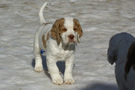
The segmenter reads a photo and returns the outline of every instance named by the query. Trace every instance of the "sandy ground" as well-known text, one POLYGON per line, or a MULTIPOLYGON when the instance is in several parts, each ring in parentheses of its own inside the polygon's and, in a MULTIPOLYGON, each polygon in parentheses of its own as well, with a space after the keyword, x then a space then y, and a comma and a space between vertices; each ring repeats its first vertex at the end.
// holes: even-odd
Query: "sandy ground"
MULTIPOLYGON (((69 16, 78 18, 83 28, 84 34, 81 40, 81 43, 77 45, 75 63, 73 73, 74 78, 76 81, 76 83, 72 85, 64 85, 58 86, 53 84, 48 76, 45 72, 38 73, 33 70, 34 66, 33 44, 34 38, 34 34, 40 26, 38 14, 40 8, 45 1, 46 0, 0 0, 0 90, 118 90, 117 84, 115 79, 114 70, 114 65, 110 65, 107 60, 107 53, 108 43, 111 36, 117 33, 122 32, 126 32, 130 33, 135 36, 135 0, 48 0, 48 4, 44 11, 44 16, 46 19, 46 21, 53 23, 57 19, 62 17, 69 16)), ((59 63, 60 68, 62 71, 64 67, 64 63, 59 63)), ((44 62, 44 68, 46 68, 45 60, 44 62)))

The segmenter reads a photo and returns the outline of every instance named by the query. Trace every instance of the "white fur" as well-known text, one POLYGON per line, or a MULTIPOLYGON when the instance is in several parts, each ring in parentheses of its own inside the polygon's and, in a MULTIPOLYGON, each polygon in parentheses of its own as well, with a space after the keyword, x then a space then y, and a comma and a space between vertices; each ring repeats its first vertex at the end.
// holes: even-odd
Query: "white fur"
POLYGON ((116 64, 115 69, 115 74, 118 86, 119 86, 119 90, 135 90, 135 70, 134 72, 132 68, 129 73, 127 78, 128 80, 126 81, 124 77, 125 72, 124 71, 127 58, 128 50, 130 46, 135 40, 135 38, 131 35, 127 33, 121 33, 114 35, 111 39, 109 44, 108 55, 108 60, 112 65, 115 61, 116 64))
MULTIPOLYGON (((73 34, 75 36, 74 41, 77 42, 77 32, 76 34, 73 30, 73 18, 67 17, 66 16, 64 24, 67 30, 67 31, 62 34, 61 33, 62 40, 59 46, 54 38, 52 38, 50 30, 51 30, 52 26, 52 24, 46 24, 48 25, 42 24, 42 25, 36 33, 35 36, 34 48, 35 60, 36 61, 35 66, 35 71, 40 72, 43 70, 42 61, 40 53, 40 49, 42 49, 46 51, 46 59, 47 65, 49 72, 50 75, 53 83, 60 85, 63 84, 63 80, 60 75, 59 72, 59 70, 56 64, 57 61, 65 61, 65 66, 64 81, 67 84, 71 84, 75 83, 75 82, 72 76, 72 71, 74 60, 75 47, 75 43, 71 42, 69 42, 69 40, 68 36, 71 34, 73 34), (49 31, 49 38, 47 42, 47 47, 46 49, 43 47, 42 38, 43 35, 47 36, 47 34, 49 31)), ((46 4, 45 4, 41 7, 40 12, 40 14, 39 15, 41 23, 44 23, 45 19, 43 17, 43 8, 44 8, 46 4)), ((46 41, 46 36, 45 39, 46 41)))
MULTIPOLYGON (((62 38, 63 44, 65 44, 65 45, 69 43, 69 39, 68 36, 70 35, 74 35, 75 36, 74 41, 77 42, 77 34, 78 33, 74 32, 73 27, 74 29, 73 25, 74 27, 73 18, 71 17, 65 17, 64 27, 65 26, 67 30, 64 34, 63 32, 61 36, 62 38)), ((71 44, 71 43, 70 42, 70 44, 71 44)))
POLYGON ((40 22, 41 24, 46 23, 46 22, 43 16, 43 11, 44 9, 47 4, 47 3, 46 1, 40 9, 39 14, 40 22))

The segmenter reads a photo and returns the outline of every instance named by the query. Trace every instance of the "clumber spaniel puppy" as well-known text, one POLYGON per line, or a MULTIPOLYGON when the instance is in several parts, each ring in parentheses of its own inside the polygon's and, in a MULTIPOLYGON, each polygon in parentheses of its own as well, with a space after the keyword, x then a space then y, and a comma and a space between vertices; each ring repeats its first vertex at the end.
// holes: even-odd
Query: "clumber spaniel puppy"
POLYGON ((59 85, 63 84, 63 80, 59 73, 59 70, 56 64, 57 61, 65 61, 65 67, 64 78, 64 82, 67 84, 71 84, 75 83, 75 81, 72 76, 72 71, 74 60, 75 48, 76 44, 80 42, 80 38, 82 37, 83 33, 81 26, 78 20, 74 18, 68 17, 62 18, 55 21, 54 24, 50 24, 46 22, 43 16, 43 10, 47 3, 45 3, 41 8, 39 14, 41 24, 42 24, 38 31, 36 32, 35 36, 34 45, 35 63, 35 71, 37 72, 41 72, 43 69, 41 55, 40 50, 44 50, 46 53, 46 60, 49 73, 53 83, 59 85))
MULTIPOLYGON (((123 32, 125 33, 120 33, 115 35, 110 39, 108 51, 108 62, 109 60, 110 64, 113 64, 115 61, 115 73, 116 79, 119 89, 120 90, 135 90, 135 71, 132 70, 134 69, 131 69, 127 77, 127 80, 125 80, 125 67, 127 60, 130 60, 133 56, 134 58, 135 54, 134 56, 133 54, 128 51, 130 51, 129 48, 133 46, 131 45, 135 42, 135 38, 131 35, 127 33, 123 32), (128 57, 129 56, 131 57, 128 57)), ((131 66, 131 64, 127 64, 130 66, 131 66)), ((129 66, 128 68, 130 69, 129 66)), ((134 49, 135 51, 135 48, 134 49)), ((135 58, 134 59, 135 61, 135 58)))

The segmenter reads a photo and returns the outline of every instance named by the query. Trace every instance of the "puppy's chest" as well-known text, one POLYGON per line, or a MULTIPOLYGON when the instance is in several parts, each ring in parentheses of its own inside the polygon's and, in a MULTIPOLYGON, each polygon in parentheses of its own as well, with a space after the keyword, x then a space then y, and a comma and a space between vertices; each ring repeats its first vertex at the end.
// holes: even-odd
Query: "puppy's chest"
POLYGON ((58 61, 66 61, 64 60, 72 56, 74 53, 73 51, 66 51, 62 50, 56 53, 56 57, 58 61))

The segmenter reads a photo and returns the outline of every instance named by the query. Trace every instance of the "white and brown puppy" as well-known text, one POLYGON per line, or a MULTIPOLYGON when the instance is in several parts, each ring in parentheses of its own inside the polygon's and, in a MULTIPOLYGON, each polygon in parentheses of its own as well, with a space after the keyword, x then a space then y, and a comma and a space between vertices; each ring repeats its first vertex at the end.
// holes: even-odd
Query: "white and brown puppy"
MULTIPOLYGON (((125 79, 125 66, 128 58, 133 58, 135 55, 132 54, 135 54, 135 53, 130 53, 130 56, 132 57, 128 57, 130 49, 135 41, 135 38, 131 35, 127 33, 123 32, 125 33, 120 33, 115 35, 110 39, 108 51, 108 62, 109 60, 110 64, 113 64, 115 61, 115 75, 117 83, 118 84, 119 90, 135 90, 135 71, 134 71, 132 67, 130 71, 130 73, 129 71, 127 78, 127 82, 125 79)), ((128 68, 130 69, 129 66, 128 68)), ((128 65, 130 65, 129 63, 128 65)), ((134 59, 135 61, 135 58, 134 59)), ((127 72, 126 73, 127 75, 127 72)))
POLYGON ((80 38, 82 37, 83 32, 80 24, 78 20, 74 18, 68 17, 59 19, 54 22, 54 24, 50 24, 45 22, 45 20, 43 16, 43 10, 47 3, 45 3, 41 8, 39 13, 40 21, 42 25, 38 31, 36 32, 35 37, 34 47, 35 61, 35 71, 37 72, 41 72, 43 69, 41 56, 40 51, 42 48, 46 53, 46 60, 49 73, 51 77, 53 83, 59 85, 64 84, 62 83, 65 82, 67 84, 71 84, 75 83, 75 81, 72 76, 72 71, 74 60, 75 49, 75 45, 80 42, 80 38), (64 81, 63 80, 60 75, 59 72, 59 70, 56 64, 57 61, 65 61, 65 68, 64 77, 64 81))

